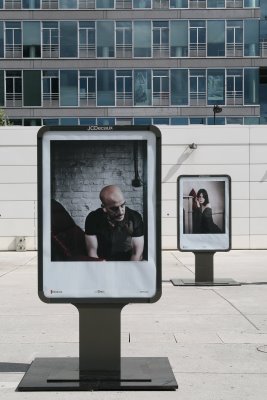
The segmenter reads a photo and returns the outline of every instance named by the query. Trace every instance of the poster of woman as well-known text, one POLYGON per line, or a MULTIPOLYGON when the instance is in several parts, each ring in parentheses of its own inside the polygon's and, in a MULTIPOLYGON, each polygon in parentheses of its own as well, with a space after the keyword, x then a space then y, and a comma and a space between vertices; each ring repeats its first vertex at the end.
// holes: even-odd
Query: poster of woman
POLYGON ((230 219, 230 176, 180 176, 178 180, 178 246, 181 250, 188 251, 197 250, 210 251, 208 250, 224 251, 228 250, 230 245, 230 232, 231 228, 230 219))

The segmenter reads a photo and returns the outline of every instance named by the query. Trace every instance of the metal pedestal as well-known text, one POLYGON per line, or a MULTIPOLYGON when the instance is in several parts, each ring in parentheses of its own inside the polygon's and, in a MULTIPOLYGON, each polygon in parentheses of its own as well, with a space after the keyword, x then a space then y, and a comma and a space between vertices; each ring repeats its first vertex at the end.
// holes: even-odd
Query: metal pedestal
POLYGON ((174 286, 227 286, 231 285, 238 286, 241 284, 229 278, 219 279, 214 279, 214 256, 215 252, 194 252, 195 258, 195 279, 170 279, 174 286))
POLYGON ((121 310, 125 304, 111 305, 106 304, 88 305, 76 304, 79 314, 79 358, 36 358, 24 376, 17 388, 18 391, 76 391, 99 390, 176 390, 178 386, 167 357, 147 358, 143 357, 121 358, 120 333, 120 316, 121 310))

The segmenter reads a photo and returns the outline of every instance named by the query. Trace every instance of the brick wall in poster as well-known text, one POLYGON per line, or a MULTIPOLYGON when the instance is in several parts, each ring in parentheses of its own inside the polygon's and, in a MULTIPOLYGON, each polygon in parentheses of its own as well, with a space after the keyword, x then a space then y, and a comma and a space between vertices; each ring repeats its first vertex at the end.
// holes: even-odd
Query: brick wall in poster
POLYGON ((143 183, 141 187, 132 187, 132 181, 135 177, 134 152, 134 145, 133 141, 86 141, 73 141, 63 142, 61 141, 52 143, 51 151, 52 175, 51 179, 52 185, 52 198, 60 202, 66 209, 81 228, 84 228, 85 219, 88 213, 100 207, 99 192, 105 185, 115 184, 119 186, 124 194, 127 206, 139 212, 143 215, 143 191, 145 182, 143 153, 141 143, 138 146, 138 172, 143 183))

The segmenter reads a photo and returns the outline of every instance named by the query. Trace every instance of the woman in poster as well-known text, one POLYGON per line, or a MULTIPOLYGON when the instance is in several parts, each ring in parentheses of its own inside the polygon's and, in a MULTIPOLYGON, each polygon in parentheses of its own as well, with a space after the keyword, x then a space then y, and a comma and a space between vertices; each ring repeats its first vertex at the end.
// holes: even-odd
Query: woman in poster
POLYGON ((214 223, 212 215, 212 209, 209 201, 208 192, 204 189, 199 189, 194 199, 193 206, 193 233, 200 233, 204 234, 217 233, 222 233, 219 227, 214 223))

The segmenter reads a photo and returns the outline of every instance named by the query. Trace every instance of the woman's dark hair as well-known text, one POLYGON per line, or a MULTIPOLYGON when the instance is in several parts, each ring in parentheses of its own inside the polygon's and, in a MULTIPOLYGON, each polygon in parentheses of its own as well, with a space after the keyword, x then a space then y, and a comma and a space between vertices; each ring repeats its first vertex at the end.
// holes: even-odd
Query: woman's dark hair
POLYGON ((197 198, 199 197, 202 192, 202 194, 205 200, 203 204, 205 206, 209 203, 209 199, 207 191, 204 189, 199 189, 197 193, 197 198))

